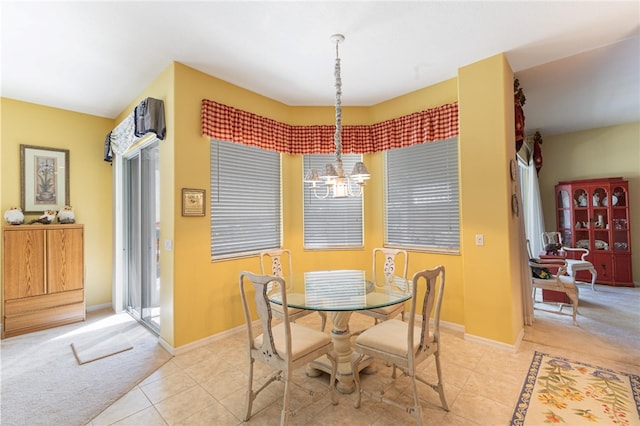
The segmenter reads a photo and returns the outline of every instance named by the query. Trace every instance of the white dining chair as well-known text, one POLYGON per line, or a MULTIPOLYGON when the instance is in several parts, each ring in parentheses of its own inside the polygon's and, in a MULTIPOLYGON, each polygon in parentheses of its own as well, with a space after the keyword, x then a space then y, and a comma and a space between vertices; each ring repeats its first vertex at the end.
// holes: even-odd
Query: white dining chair
MULTIPOLYGON (((288 249, 273 249, 260 252, 260 259, 261 275, 269 274, 286 278, 286 282, 291 282, 293 274, 292 259, 291 251, 288 249), (285 275, 284 271, 288 273, 285 275)), ((294 322, 298 319, 316 312, 321 316, 321 331, 325 331, 327 317, 326 313, 321 311, 317 311, 288 307, 289 320, 294 322)), ((282 319, 284 306, 273 303, 272 308, 275 316, 282 319)), ((304 296, 300 294, 295 294, 289 293, 289 300, 300 296, 302 304, 304 301, 304 296)))
POLYGON ((407 406, 394 399, 387 398, 384 394, 385 390, 374 392, 362 388, 359 375, 355 375, 356 392, 354 406, 359 409, 363 394, 375 400, 401 408, 414 416, 418 425, 422 425, 422 414, 416 380, 426 384, 438 393, 443 409, 449 411, 445 396, 441 370, 439 325, 445 280, 445 270, 443 265, 418 272, 412 277, 412 302, 407 322, 391 319, 377 324, 363 332, 355 339, 354 350, 358 355, 352 363, 353 371, 358 371, 359 362, 368 362, 369 357, 393 364, 394 369, 389 386, 406 375, 410 378, 413 396, 413 406, 407 406), (416 374, 418 366, 430 356, 434 356, 437 375, 437 384, 430 383, 416 374), (395 367, 402 371, 402 375, 396 378, 395 367), (419 288, 425 295, 419 299, 418 294, 419 288), (420 316, 416 315, 416 310, 420 304, 420 316), (430 324, 434 326, 430 332, 430 324))
MULTIPOLYGON (((394 277, 399 276, 406 279, 408 266, 408 253, 406 250, 385 248, 373 248, 372 273, 373 282, 377 285, 394 285, 394 277)), ((369 316, 374 318, 374 325, 380 321, 384 321, 401 315, 403 321, 406 307, 405 301, 394 305, 366 310, 358 312, 364 315, 369 316)), ((410 291, 406 287, 405 291, 410 291)))
MULTIPOLYGON (((543 248, 544 246, 545 248, 550 244, 557 244, 559 253, 563 256, 566 263, 567 273, 575 278, 577 273, 581 271, 588 271, 591 275, 591 289, 596 292, 595 285, 597 277, 597 270, 591 262, 586 259, 590 252, 587 248, 574 248, 566 246, 563 243, 562 237, 560 232, 555 231, 553 232, 546 232, 542 233, 543 248), (572 259, 568 257, 570 253, 577 253, 580 255, 580 259, 572 259)), ((546 263, 543 259, 541 263, 546 263)))
POLYGON ((328 389, 332 404, 336 405, 335 383, 337 364, 333 352, 333 344, 330 337, 324 332, 290 322, 287 309, 283 311, 282 321, 274 326, 272 306, 269 300, 269 291, 280 291, 280 298, 285 306, 287 302, 286 283, 284 278, 270 275, 259 275, 244 271, 239 275, 239 285, 247 329, 248 375, 244 421, 248 421, 252 414, 253 401, 267 386, 275 381, 284 381, 284 393, 280 424, 286 425, 295 412, 316 401, 316 390, 304 389, 312 396, 307 403, 298 407, 294 410, 290 408, 292 376, 294 370, 307 365, 311 361, 325 354, 332 366, 328 389), (278 370, 266 380, 256 391, 253 387, 253 373, 255 360, 261 362, 278 370), (250 299, 255 300, 255 306, 263 333, 256 336, 253 335, 253 327, 249 304, 250 299), (253 286, 252 291, 248 291, 247 281, 253 286))

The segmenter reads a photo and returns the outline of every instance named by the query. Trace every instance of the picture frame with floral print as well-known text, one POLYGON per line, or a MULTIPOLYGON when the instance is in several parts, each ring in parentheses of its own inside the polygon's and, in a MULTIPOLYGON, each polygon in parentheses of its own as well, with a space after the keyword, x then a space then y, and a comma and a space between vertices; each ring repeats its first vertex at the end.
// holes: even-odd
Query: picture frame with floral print
POLYGON ((21 208, 25 214, 41 213, 48 210, 60 211, 66 205, 70 205, 69 178, 69 150, 46 147, 42 147, 20 144, 20 176, 21 208))

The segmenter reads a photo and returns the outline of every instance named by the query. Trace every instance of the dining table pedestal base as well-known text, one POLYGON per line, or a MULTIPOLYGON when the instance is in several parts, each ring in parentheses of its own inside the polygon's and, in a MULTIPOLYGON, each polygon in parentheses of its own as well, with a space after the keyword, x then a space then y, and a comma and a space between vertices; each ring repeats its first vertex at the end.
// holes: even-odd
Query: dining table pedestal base
MULTIPOLYGON (((333 326, 330 334, 334 345, 334 350, 337 362, 336 389, 343 394, 349 394, 354 392, 355 386, 352 366, 352 362, 358 355, 354 353, 351 343, 351 334, 348 323, 352 313, 351 311, 335 311, 330 313, 332 318, 333 326)), ((314 377, 318 376, 323 372, 331 374, 331 362, 324 356, 311 362, 307 367, 306 372, 307 376, 314 377)), ((374 359, 370 358, 359 363, 359 369, 356 374, 365 369, 369 368, 374 359)))

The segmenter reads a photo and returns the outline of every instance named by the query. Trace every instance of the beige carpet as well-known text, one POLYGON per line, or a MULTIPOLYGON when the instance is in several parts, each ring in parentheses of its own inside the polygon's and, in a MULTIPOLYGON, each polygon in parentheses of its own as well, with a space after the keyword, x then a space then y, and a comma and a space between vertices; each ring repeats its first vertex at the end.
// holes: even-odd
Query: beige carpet
MULTIPOLYGON (((580 285, 577 321, 579 326, 574 327, 570 316, 563 316, 539 310, 534 310, 535 321, 533 326, 526 326, 524 340, 531 342, 593 355, 630 365, 640 365, 640 288, 620 287, 612 287, 596 284, 596 292, 592 291, 589 286, 580 285)), ((555 304, 536 304, 536 306, 551 310, 558 310, 555 304)), ((565 306, 563 311, 569 313, 571 306, 565 306)), ((536 300, 542 300, 540 293, 536 300)))
POLYGON ((0 362, 1 366, 0 421, 1 425, 38 425, 65 426, 84 425, 170 359, 171 355, 158 344, 157 337, 126 314, 113 315, 109 309, 88 314, 87 321, 1 340, 0 362), (78 363, 71 347, 71 343, 90 342, 92 337, 99 336, 105 337, 121 335, 133 348, 83 364, 78 363))
POLYGON ((632 426, 640 426, 640 408, 636 403, 640 398, 640 377, 635 375, 600 367, 595 367, 588 364, 542 353, 535 351, 530 368, 511 421, 512 426, 533 426, 556 423, 573 425, 610 424, 618 424, 632 426))

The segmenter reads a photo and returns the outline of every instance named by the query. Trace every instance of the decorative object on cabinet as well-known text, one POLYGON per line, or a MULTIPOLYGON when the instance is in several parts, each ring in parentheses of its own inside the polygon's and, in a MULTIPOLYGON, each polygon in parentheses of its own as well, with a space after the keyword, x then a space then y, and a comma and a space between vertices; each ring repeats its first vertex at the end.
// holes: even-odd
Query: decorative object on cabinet
POLYGON ((205 189, 198 189, 182 188, 182 216, 205 216, 205 189))
POLYGON ((65 205, 63 209, 59 211, 57 216, 58 220, 59 223, 66 224, 71 224, 75 223, 75 214, 73 209, 72 206, 65 205))
POLYGON ((40 223, 41 224, 49 224, 53 222, 57 214, 56 211, 52 210, 48 210, 44 212, 43 213, 43 214, 36 219, 34 219, 28 222, 28 224, 40 223))
POLYGON ((57 211, 69 204, 69 150, 25 145, 20 145, 21 196, 21 208, 25 214, 42 212, 44 210, 53 210, 57 211))
MULTIPOLYGON (((616 286, 633 286, 631 241, 629 201, 628 193, 629 189, 628 181, 619 177, 558 182, 555 189, 557 229, 567 247, 587 248, 590 252, 586 259, 596 267, 598 283, 616 286), (574 202, 566 203, 567 197, 574 202)), ((587 281, 589 277, 585 270, 577 273, 577 280, 587 281)))
POLYGON ((3 227, 3 323, 2 334, 3 338, 84 320, 85 316, 84 281, 84 256, 83 225, 67 225, 52 224, 48 225, 16 226, 3 227))
POLYGON ((17 207, 12 207, 6 210, 4 214, 4 218, 7 224, 14 225, 19 225, 24 223, 24 215, 21 208, 17 207))
POLYGON ((587 200, 586 193, 582 192, 578 195, 577 202, 578 200, 577 206, 582 207, 587 207, 587 200))

